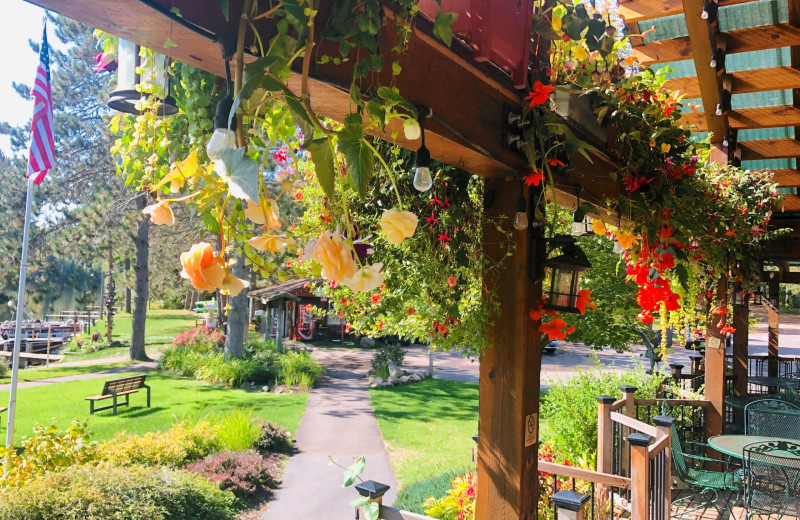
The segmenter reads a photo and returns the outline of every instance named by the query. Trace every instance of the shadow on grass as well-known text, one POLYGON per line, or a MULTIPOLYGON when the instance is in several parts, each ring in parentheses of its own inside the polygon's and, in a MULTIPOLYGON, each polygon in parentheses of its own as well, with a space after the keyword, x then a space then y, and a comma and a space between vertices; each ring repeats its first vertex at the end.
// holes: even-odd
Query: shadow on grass
POLYGON ((467 420, 476 418, 478 411, 478 385, 474 383, 464 383, 439 380, 428 380, 422 383, 408 385, 387 389, 371 390, 373 400, 380 404, 375 406, 375 413, 378 418, 384 418, 388 420, 406 419, 418 421, 433 421, 445 417, 450 419, 467 420))

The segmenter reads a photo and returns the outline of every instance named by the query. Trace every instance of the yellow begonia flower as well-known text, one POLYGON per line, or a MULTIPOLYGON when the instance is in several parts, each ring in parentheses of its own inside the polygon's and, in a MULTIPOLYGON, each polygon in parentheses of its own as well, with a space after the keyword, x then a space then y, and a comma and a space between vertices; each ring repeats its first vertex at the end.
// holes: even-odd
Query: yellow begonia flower
POLYGON ((246 207, 243 213, 247 219, 257 224, 265 225, 270 229, 279 229, 282 225, 279 219, 278 206, 274 200, 270 199, 261 199, 260 204, 256 204, 249 200, 246 201, 246 207))
POLYGON ((249 281, 243 280, 234 276, 231 274, 227 274, 224 278, 219 286, 220 292, 225 295, 234 296, 238 295, 241 291, 250 285, 249 281))
POLYGON ((395 245, 399 245, 404 239, 413 235, 416 229, 418 218, 415 214, 407 211, 401 211, 393 207, 392 209, 384 211, 379 223, 383 233, 390 244, 395 245))
POLYGON ((565 9, 557 3, 557 6, 553 9, 551 17, 551 25, 555 31, 561 31, 562 27, 563 16, 565 9))
POLYGON ((197 176, 199 169, 197 158, 197 151, 195 148, 186 159, 174 163, 169 172, 155 187, 159 188, 169 183, 171 192, 178 192, 184 186, 187 179, 197 176))
POLYGON ((620 246, 627 250, 632 248, 638 241, 639 237, 627 232, 623 232, 618 234, 616 238, 620 246))
POLYGON ((226 275, 224 262, 222 258, 215 255, 210 244, 205 242, 201 242, 192 246, 188 252, 183 252, 180 257, 183 270, 180 274, 183 278, 189 279, 195 289, 202 291, 213 291, 220 287, 226 275))
POLYGON ((354 276, 344 281, 343 284, 348 287, 354 292, 362 292, 371 291, 379 287, 383 284, 385 278, 384 274, 380 271, 383 266, 383 263, 376 263, 358 270, 354 276))
POLYGON ((588 59, 588 50, 584 47, 583 40, 574 48, 573 56, 576 60, 580 62, 584 61, 588 59))
POLYGON ((157 225, 163 225, 172 226, 174 223, 174 215, 169 205, 169 200, 165 199, 157 202, 146 207, 141 212, 146 215, 150 215, 152 222, 157 225))
POLYGON ((592 223, 592 231, 597 235, 606 235, 607 230, 603 221, 599 219, 594 219, 592 223))
POLYGON ((670 151, 671 147, 671 145, 667 143, 662 143, 661 146, 661 150, 663 153, 667 153, 670 151))
POLYGON ((335 233, 330 235, 323 234, 317 241, 311 256, 312 260, 318 263, 321 267, 321 275, 327 280, 334 280, 340 283, 353 277, 358 269, 358 267, 353 257, 353 252, 341 235, 335 233))
POLYGON ((260 251, 267 251, 274 253, 277 251, 284 252, 289 245, 294 245, 294 239, 273 235, 264 235, 251 238, 246 242, 253 248, 260 251))

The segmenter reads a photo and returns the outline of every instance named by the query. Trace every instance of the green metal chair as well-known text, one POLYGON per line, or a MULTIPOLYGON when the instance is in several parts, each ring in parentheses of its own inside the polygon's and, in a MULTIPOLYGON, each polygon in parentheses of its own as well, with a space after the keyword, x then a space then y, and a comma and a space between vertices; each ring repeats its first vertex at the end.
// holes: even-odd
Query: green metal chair
POLYGON ((745 487, 745 503, 748 519, 755 515, 776 515, 797 518, 800 514, 800 444, 783 441, 767 441, 751 443, 745 446, 743 450, 744 469, 746 474, 745 487))
POLYGON ((684 502, 690 502, 699 496, 702 503, 673 516, 673 518, 678 518, 712 507, 717 510, 719 517, 723 518, 723 511, 727 511, 732 518, 731 506, 738 501, 741 490, 741 476, 731 469, 728 462, 697 455, 685 453, 680 441, 675 423, 671 427, 671 444, 673 464, 678 478, 692 488, 695 493, 671 502, 678 512, 684 502), (705 463, 715 463, 723 465, 724 471, 704 470, 705 463), (700 467, 690 467, 687 463, 687 459, 698 462, 700 467), (735 498, 731 499, 724 496, 729 493, 733 493, 735 498), (726 503, 722 509, 719 504, 721 498, 726 503))
POLYGON ((763 399, 748 404, 745 408, 745 430, 747 435, 754 435, 785 438, 800 440, 800 407, 785 401, 774 399, 763 399))

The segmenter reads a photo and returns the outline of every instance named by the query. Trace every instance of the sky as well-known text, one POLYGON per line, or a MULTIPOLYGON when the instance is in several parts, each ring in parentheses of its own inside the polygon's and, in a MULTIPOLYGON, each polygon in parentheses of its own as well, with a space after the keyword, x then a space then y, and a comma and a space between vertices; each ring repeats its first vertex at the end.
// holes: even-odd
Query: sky
MULTIPOLYGON (((44 10, 22 0, 2 0, 3 5, 0 23, 0 74, 0 120, 15 125, 26 124, 31 118, 33 107, 32 103, 19 97, 12 87, 12 82, 19 82, 31 85, 38 63, 38 56, 29 48, 28 39, 40 40, 44 10)), ((8 136, 0 136, 0 149, 6 154, 11 154, 8 136)), ((52 41, 56 39, 49 29, 48 38, 52 41)))

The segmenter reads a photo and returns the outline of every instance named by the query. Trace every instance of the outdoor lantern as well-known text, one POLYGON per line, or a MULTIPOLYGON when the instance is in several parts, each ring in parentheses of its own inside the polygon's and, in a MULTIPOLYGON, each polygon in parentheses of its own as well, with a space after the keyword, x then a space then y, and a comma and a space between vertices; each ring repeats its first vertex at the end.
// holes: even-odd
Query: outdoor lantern
POLYGON ((527 202, 522 192, 522 187, 521 192, 516 201, 515 214, 513 225, 514 228, 521 231, 527 229, 529 224, 529 220, 527 210, 527 202))
POLYGON ((585 254, 575 242, 574 236, 560 235, 548 240, 562 250, 561 254, 545 261, 544 266, 550 268, 550 285, 547 302, 543 308, 562 312, 578 313, 577 302, 581 273, 592 267, 585 254))
POLYGON ((236 120, 236 116, 230 117, 230 113, 233 105, 233 99, 229 93, 218 102, 214 122, 214 131, 207 145, 207 156, 213 161, 220 161, 223 151, 236 148, 236 138, 235 134, 236 120))
POLYGON ((750 293, 743 291, 741 285, 737 283, 733 287, 731 298, 730 298, 734 306, 747 306, 750 293))
POLYGON ((751 302, 755 305, 761 305, 763 302, 763 294, 760 289, 754 293, 753 294, 751 298, 751 302))
MULTIPOLYGON (((139 65, 139 45, 119 38, 118 50, 117 89, 111 93, 107 106, 124 113, 137 115, 141 112, 134 106, 142 99, 142 93, 135 88, 137 84, 142 83, 142 79, 137 72, 139 65)), ((161 100, 158 112, 161 115, 171 115, 177 113, 178 109, 173 98, 169 94, 169 75, 167 71, 168 61, 166 56, 158 54, 154 58, 155 62, 152 73, 152 82, 158 82, 166 95, 165 99, 161 100)))
POLYGON ((431 188, 433 184, 430 169, 431 160, 430 153, 425 145, 425 137, 424 120, 430 115, 430 111, 425 107, 419 107, 420 116, 419 117, 419 122, 421 133, 422 144, 416 153, 413 184, 416 189, 421 192, 425 192, 431 188))
POLYGON ((593 235, 591 220, 578 209, 576 209, 573 214, 573 220, 571 230, 571 236, 577 237, 593 235))

